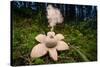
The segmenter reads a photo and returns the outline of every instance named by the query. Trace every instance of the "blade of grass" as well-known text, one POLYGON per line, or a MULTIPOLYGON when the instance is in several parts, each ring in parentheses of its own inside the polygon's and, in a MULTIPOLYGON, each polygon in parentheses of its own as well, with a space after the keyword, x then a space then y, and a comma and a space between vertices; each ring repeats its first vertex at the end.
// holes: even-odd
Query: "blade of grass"
POLYGON ((84 61, 89 62, 89 59, 78 49, 74 46, 70 45, 70 47, 74 49, 81 57, 84 61))

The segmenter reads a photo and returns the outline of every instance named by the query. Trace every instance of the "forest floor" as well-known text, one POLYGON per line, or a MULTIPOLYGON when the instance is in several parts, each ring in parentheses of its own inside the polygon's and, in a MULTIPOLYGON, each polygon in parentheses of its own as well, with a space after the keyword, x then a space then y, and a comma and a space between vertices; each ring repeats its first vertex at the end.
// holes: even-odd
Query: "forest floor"
POLYGON ((12 65, 16 66, 17 65, 31 65, 46 64, 50 64, 67 63, 83 62, 96 61, 97 59, 97 30, 92 28, 90 25, 92 24, 90 22, 80 21, 79 22, 77 25, 73 24, 70 24, 74 22, 74 21, 69 22, 69 24, 68 25, 66 21, 62 24, 56 26, 54 31, 57 33, 61 33, 63 34, 65 38, 64 40, 66 43, 70 43, 70 49, 65 51, 59 51, 58 53, 59 57, 58 61, 54 62, 49 56, 47 53, 45 56, 35 59, 31 59, 30 57, 30 53, 33 47, 39 43, 35 39, 36 36, 41 33, 45 34, 51 29, 48 26, 47 20, 43 17, 38 16, 40 15, 35 16, 35 18, 24 18, 17 15, 13 15, 12 18, 12 47, 11 45, 12 49, 12 65))

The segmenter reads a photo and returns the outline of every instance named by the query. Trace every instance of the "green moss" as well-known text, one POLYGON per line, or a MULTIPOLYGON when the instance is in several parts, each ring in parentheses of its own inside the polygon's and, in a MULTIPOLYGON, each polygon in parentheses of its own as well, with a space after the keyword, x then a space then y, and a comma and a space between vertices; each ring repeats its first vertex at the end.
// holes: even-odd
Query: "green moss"
POLYGON ((45 63, 43 59, 37 58, 39 59, 35 59, 34 64, 44 64, 45 63))

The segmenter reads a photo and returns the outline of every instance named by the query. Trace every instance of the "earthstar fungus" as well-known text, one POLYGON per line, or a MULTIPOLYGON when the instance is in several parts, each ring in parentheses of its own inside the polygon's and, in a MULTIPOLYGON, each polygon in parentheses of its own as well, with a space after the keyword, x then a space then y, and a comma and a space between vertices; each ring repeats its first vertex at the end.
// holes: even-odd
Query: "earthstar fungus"
POLYGON ((56 61, 58 60, 58 56, 57 51, 59 51, 68 50, 69 48, 68 44, 63 41, 64 37, 62 34, 56 34, 55 36, 55 32, 49 32, 48 31, 47 36, 43 34, 41 34, 37 35, 35 39, 40 42, 39 44, 34 47, 33 48, 30 55, 32 58, 37 58, 45 55, 45 53, 46 55, 48 51, 50 56, 54 61, 56 61))

